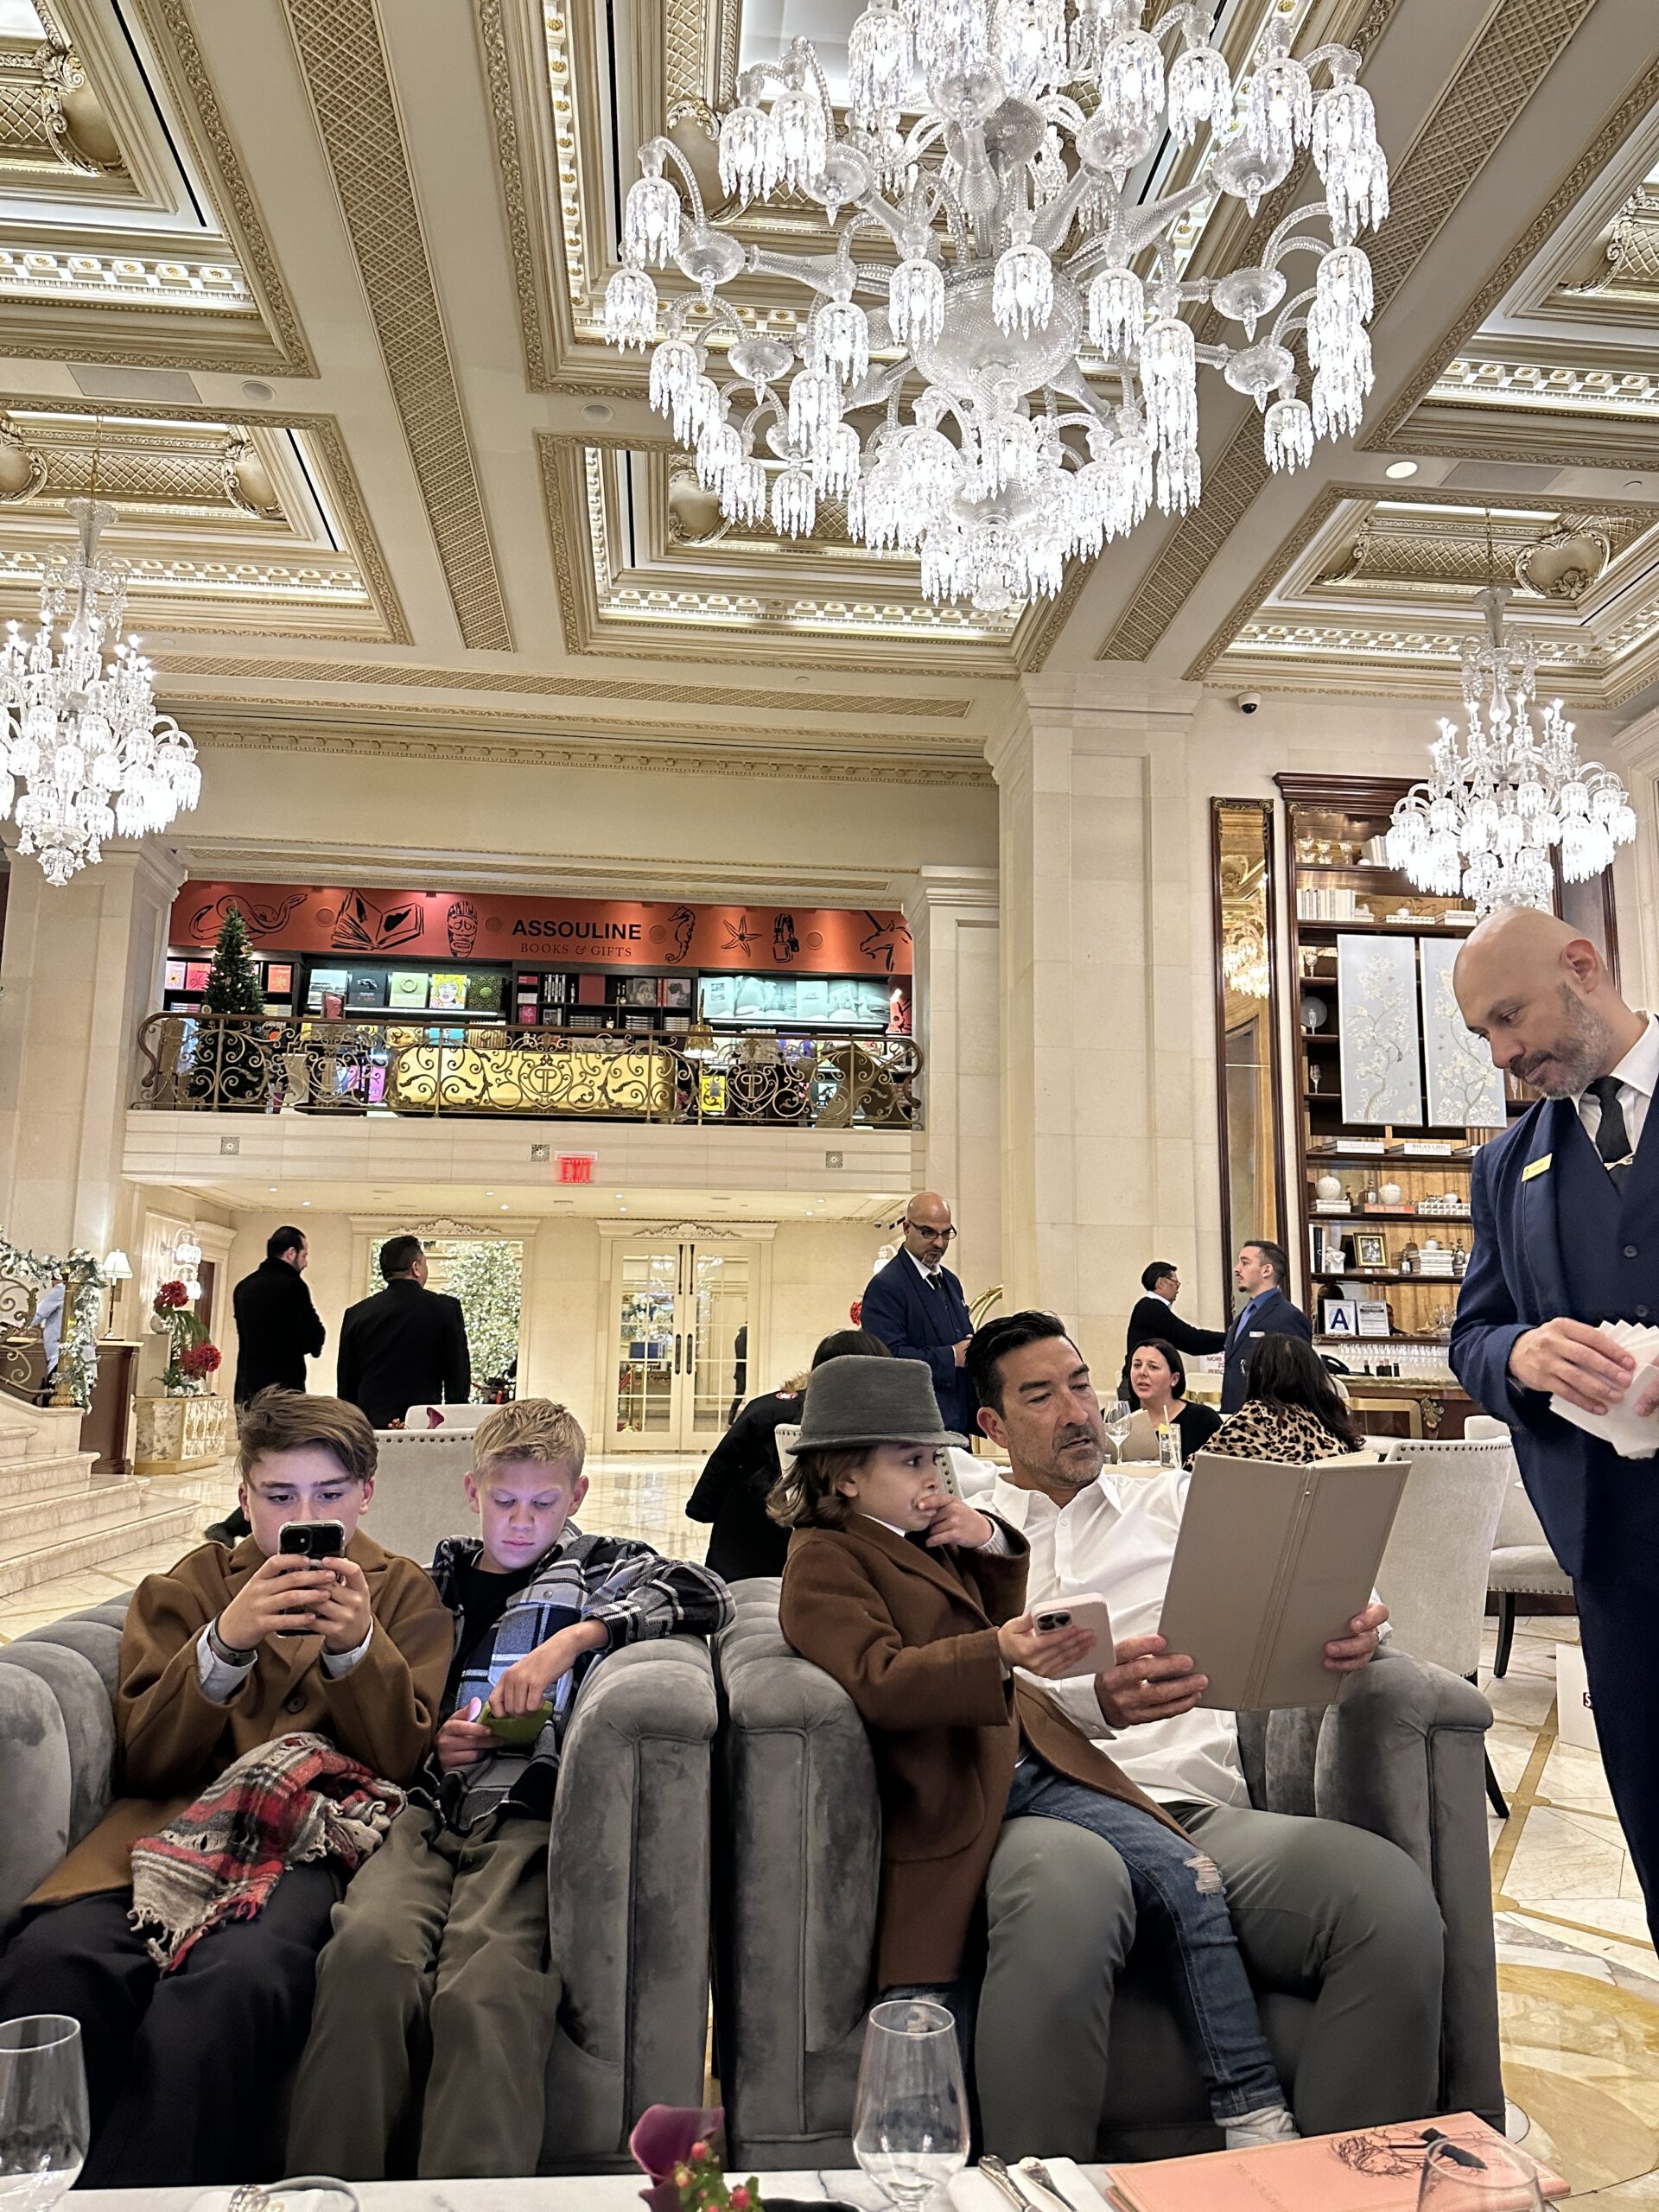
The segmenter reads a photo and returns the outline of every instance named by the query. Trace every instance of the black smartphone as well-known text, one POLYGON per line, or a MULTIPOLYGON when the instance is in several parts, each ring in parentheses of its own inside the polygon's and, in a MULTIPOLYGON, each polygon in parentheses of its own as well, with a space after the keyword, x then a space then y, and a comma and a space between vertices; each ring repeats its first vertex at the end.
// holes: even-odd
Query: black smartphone
POLYGON ((286 1522, 280 1530, 279 1550, 283 1554, 305 1556, 316 1560, 340 1554, 345 1548, 344 1525, 337 1520, 286 1522))

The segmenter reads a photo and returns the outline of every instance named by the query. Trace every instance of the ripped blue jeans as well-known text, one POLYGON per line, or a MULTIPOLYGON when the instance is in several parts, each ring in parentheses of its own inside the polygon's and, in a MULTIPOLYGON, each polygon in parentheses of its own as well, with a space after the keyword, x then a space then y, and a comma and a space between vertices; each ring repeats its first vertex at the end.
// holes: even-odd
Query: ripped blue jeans
POLYGON ((1062 1776, 1029 1751, 1014 1778, 1004 1818, 1047 1818, 1082 1826, 1100 1836, 1116 1849, 1128 1874, 1141 1935, 1159 1945, 1167 1963, 1172 1999, 1209 2088, 1211 2114, 1218 2125, 1287 2101, 1238 1948, 1220 1876, 1199 1846, 1176 1834, 1141 1809, 1062 1776))

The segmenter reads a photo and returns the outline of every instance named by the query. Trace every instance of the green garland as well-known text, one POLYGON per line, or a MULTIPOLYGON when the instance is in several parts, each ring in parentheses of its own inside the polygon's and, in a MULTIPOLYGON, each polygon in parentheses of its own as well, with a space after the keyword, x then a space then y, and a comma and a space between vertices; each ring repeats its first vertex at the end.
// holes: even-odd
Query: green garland
POLYGON ((98 1333, 103 1292, 114 1284, 93 1255, 78 1247, 63 1257, 35 1254, 14 1244, 0 1234, 0 1274, 28 1284, 39 1292, 60 1281, 66 1285, 66 1301, 56 1375, 58 1389, 67 1386, 72 1402, 83 1412, 89 1408, 98 1369, 98 1333))

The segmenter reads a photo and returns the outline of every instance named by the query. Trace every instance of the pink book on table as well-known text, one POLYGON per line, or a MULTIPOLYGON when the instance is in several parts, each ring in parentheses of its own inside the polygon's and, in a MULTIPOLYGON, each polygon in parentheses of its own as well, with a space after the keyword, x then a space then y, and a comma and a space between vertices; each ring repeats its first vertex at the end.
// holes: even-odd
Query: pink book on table
MULTIPOLYGON (((1502 2145, 1503 2139, 1471 2113, 1313 2138, 1256 2149, 1106 2167, 1112 2199, 1132 2212, 1415 2212, 1421 2168, 1429 2143, 1443 2137, 1478 2157, 1484 2147, 1502 2145)), ((1540 2187, 1546 2198, 1565 2197, 1569 2187, 1561 2177, 1539 2164, 1540 2187)))

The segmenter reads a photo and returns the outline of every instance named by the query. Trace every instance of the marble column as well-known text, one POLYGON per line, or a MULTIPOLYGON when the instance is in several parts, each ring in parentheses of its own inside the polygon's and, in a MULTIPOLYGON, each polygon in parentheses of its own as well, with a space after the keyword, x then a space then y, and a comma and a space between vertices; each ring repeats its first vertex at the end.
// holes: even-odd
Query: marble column
POLYGON ((138 1026, 158 1005, 171 902, 187 872, 183 856, 169 847, 118 845, 60 889, 48 885, 33 860, 13 858, 0 975, 0 1226, 15 1241, 31 1249, 57 1253, 79 1245, 100 1255, 126 1232, 122 1169, 125 1119, 133 1086, 138 1026))
POLYGON ((1115 1380, 1141 1268, 1154 1256, 1184 1259, 1192 1253, 1198 1198, 1199 1111, 1214 1117, 1205 1068, 1195 1068, 1194 1045, 1208 1011, 1206 948, 1194 944, 1188 756, 1198 687, 1151 681, 1140 670, 1101 669, 1081 675, 1024 679, 1004 727, 986 749, 1000 791, 1004 1306, 1046 1306, 1065 1317, 1104 1383, 1115 1380))
POLYGON ((1001 1282, 1000 936, 997 874, 992 869, 929 866, 895 882, 893 896, 902 900, 912 938, 914 1033, 925 1055, 922 1079, 924 1115, 912 1142, 912 1185, 940 1191, 953 1208, 960 1235, 950 1264, 961 1274, 969 1300, 1001 1282))

